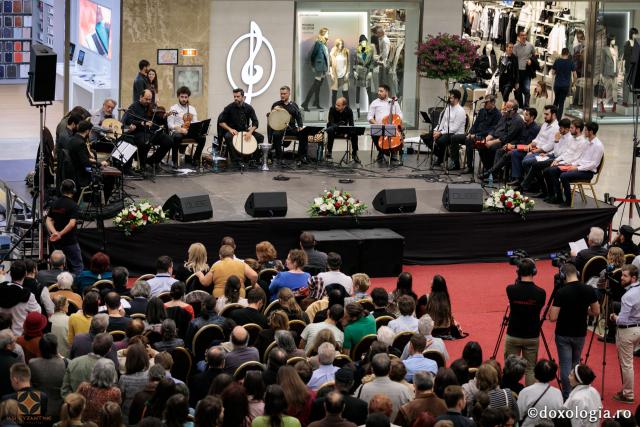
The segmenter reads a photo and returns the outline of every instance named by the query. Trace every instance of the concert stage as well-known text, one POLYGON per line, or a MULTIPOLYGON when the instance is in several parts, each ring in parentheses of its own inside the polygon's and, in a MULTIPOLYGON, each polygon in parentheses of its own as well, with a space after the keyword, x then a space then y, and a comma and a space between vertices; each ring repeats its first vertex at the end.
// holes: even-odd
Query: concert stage
MULTIPOLYGON (((431 170, 424 164, 419 164, 416 155, 408 155, 404 166, 391 169, 379 164, 368 165, 370 152, 360 152, 364 166, 356 168, 340 168, 312 165, 303 168, 273 169, 267 173, 259 171, 208 173, 197 175, 158 177, 153 181, 126 181, 135 200, 143 199, 162 204, 175 193, 203 193, 209 195, 213 209, 213 219, 182 224, 174 221, 148 227, 130 237, 106 225, 106 249, 114 265, 126 265, 135 273, 154 272, 155 258, 166 253, 179 263, 183 261, 190 243, 199 241, 205 243, 209 251, 210 260, 215 260, 220 239, 226 235, 234 236, 237 243, 237 255, 242 258, 255 257, 255 244, 263 240, 271 240, 283 260, 290 248, 296 247, 299 233, 306 230, 389 228, 404 237, 404 264, 428 264, 504 260, 509 249, 524 249, 533 256, 547 257, 549 253, 568 248, 567 243, 586 236, 591 226, 600 226, 607 229, 616 209, 603 203, 597 209, 591 199, 584 206, 577 196, 575 209, 561 209, 538 200, 536 208, 523 220, 519 215, 488 212, 476 213, 450 213, 443 208, 441 200, 443 191, 448 182, 468 183, 472 176, 452 172, 447 177, 440 169, 431 170), (370 206, 368 212, 358 218, 332 217, 310 218, 307 211, 309 205, 324 189, 346 189, 370 206), (281 218, 253 218, 244 212, 245 199, 253 192, 283 191, 287 192, 288 214, 281 218), (382 214, 373 209, 370 203, 379 191, 386 188, 409 188, 416 188, 417 208, 414 214, 382 214), (277 181, 273 178, 279 175, 287 176, 289 181, 277 181), (350 177, 355 182, 342 184, 338 180, 350 177)), ((89 255, 102 248, 102 235, 93 227, 78 231, 84 254, 89 255)), ((385 262, 385 253, 380 253, 380 262, 385 262)), ((420 155, 420 162, 424 162, 426 155, 420 155)), ((334 158, 340 159, 340 152, 334 158)))

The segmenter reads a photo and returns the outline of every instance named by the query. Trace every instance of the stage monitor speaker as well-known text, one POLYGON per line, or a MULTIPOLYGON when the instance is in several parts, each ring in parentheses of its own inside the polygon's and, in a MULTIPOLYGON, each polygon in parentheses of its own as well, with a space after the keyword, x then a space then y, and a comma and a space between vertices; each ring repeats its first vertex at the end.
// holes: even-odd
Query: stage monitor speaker
POLYGON ((31 46, 29 75, 28 88, 28 92, 30 97, 33 102, 49 102, 55 100, 56 67, 57 55, 51 48, 34 42, 31 46))
POLYGON ((416 211, 417 201, 415 188, 403 188, 399 189, 385 189, 380 191, 374 198, 372 203, 374 208, 378 211, 384 213, 410 213, 416 211))
POLYGON ((165 202, 163 209, 168 212, 169 217, 178 221, 185 222, 203 220, 212 218, 213 214, 211 202, 208 194, 198 193, 176 193, 165 202))
POLYGON ((477 212, 482 211, 483 205, 483 192, 482 187, 478 184, 449 184, 445 189, 442 198, 443 207, 451 212, 477 212))
POLYGON ((245 203, 245 210, 247 214, 253 217, 281 217, 286 216, 288 208, 286 192, 254 192, 250 194, 245 203))

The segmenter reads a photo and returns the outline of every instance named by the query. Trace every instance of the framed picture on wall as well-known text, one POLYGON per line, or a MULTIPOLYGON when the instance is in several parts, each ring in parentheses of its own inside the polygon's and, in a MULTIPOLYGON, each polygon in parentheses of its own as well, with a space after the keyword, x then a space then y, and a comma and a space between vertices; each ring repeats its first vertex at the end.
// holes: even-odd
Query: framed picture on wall
POLYGON ((157 49, 157 65, 178 65, 178 49, 157 49))
POLYGON ((176 89, 185 86, 190 89, 192 96, 197 96, 201 95, 203 88, 203 66, 176 66, 174 68, 174 88, 176 89))

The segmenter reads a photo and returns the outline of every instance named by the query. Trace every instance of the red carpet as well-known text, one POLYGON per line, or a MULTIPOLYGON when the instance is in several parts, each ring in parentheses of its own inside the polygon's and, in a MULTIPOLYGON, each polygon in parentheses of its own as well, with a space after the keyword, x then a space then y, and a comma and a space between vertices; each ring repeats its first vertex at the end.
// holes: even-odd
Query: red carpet
MULTIPOLYGON (((515 280, 515 268, 507 263, 484 263, 480 264, 435 265, 427 266, 405 266, 405 271, 412 272, 414 292, 419 296, 429 292, 432 278, 436 273, 445 277, 452 301, 454 316, 461 325, 464 331, 470 334, 466 339, 454 341, 446 341, 447 348, 452 360, 461 356, 462 350, 467 341, 477 341, 482 345, 484 359, 490 358, 496 343, 507 302, 505 287, 515 280)), ((630 405, 614 401, 612 395, 621 389, 621 377, 615 344, 608 344, 606 354, 605 384, 603 393, 601 389, 602 373, 603 343, 594 339, 588 363, 597 375, 594 385, 604 397, 604 407, 609 410, 626 409, 634 412, 637 404, 640 400, 640 358, 634 358, 635 386, 636 405, 630 405)), ((535 282, 545 289, 549 298, 553 287, 553 276, 556 270, 549 261, 537 262, 538 272, 535 282)), ((557 361, 554 334, 555 326, 549 322, 545 322, 543 327, 553 358, 557 361)), ((395 278, 372 279, 373 286, 382 286, 391 292, 395 287, 395 278)), ((503 363, 503 339, 496 358, 503 363)), ((541 342, 539 357, 547 357, 544 347, 541 342)), ((583 353, 583 360, 591 334, 589 332, 583 353)))

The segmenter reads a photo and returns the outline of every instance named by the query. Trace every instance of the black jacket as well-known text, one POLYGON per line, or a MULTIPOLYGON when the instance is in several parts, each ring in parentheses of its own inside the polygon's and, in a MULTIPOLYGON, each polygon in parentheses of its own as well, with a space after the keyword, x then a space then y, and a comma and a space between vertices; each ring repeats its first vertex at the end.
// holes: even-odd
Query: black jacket
POLYGON ((473 125, 469 131, 470 134, 474 134, 478 138, 483 138, 487 136, 495 127, 500 120, 501 116, 500 111, 496 108, 489 110, 483 108, 479 110, 476 120, 475 120, 473 125))
POLYGON ((502 88, 508 84, 513 87, 519 80, 518 58, 513 54, 510 56, 503 56, 499 61, 499 87, 502 88))
MULTIPOLYGON (((368 409, 367 402, 350 395, 343 394, 344 402, 344 408, 341 417, 359 426, 365 424, 368 413, 368 409)), ((324 403, 326 399, 325 397, 318 397, 313 403, 310 416, 310 420, 311 422, 323 419, 326 416, 324 403)))

